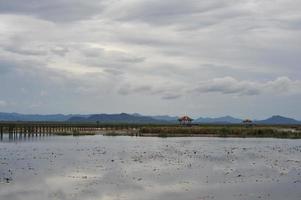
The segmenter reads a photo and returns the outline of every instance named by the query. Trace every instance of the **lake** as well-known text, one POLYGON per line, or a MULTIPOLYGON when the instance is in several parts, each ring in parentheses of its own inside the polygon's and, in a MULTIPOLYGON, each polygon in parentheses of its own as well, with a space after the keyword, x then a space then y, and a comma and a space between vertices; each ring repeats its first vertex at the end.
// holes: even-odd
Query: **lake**
POLYGON ((9 138, 5 135, 0 142, 0 200, 51 200, 55 199, 64 200, 178 200, 205 200, 209 199, 232 200, 270 199, 275 200, 301 200, 301 140, 249 138, 245 139, 239 138, 166 138, 144 137, 131 137, 85 136, 81 137, 63 136, 42 136, 27 138, 9 138))

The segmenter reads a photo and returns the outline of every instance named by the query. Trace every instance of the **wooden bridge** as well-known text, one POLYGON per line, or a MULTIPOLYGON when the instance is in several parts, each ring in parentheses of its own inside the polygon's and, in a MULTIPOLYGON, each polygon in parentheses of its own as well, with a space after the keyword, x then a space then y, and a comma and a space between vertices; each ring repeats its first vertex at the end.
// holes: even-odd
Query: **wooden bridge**
POLYGON ((110 124, 92 123, 79 123, 57 122, 0 122, 0 137, 3 138, 3 134, 8 134, 12 136, 16 135, 20 135, 25 137, 27 136, 31 136, 56 134, 73 133, 90 132, 94 132, 96 133, 101 131, 112 130, 132 130, 137 129, 143 126, 138 124, 110 124))

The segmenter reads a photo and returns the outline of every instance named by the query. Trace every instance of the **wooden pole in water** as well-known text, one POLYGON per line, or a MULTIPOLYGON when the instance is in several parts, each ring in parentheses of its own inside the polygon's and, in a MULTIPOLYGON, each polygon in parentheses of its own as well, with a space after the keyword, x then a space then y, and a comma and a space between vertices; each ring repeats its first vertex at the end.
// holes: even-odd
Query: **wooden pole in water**
POLYGON ((3 126, 1 126, 0 131, 0 137, 2 141, 3 139, 3 126))

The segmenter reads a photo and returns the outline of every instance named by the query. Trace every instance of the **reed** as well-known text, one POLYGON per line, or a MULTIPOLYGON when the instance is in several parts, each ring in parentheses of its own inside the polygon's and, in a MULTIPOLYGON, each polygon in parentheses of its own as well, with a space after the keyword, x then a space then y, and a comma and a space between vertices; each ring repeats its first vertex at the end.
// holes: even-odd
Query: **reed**
POLYGON ((224 126, 207 126, 201 127, 203 126, 181 127, 177 126, 173 127, 153 127, 147 126, 149 127, 142 127, 139 132, 139 136, 147 136, 170 137, 182 137, 187 136, 222 137, 261 137, 284 138, 301 138, 301 131, 296 129, 288 130, 282 128, 276 127, 246 127, 224 126))

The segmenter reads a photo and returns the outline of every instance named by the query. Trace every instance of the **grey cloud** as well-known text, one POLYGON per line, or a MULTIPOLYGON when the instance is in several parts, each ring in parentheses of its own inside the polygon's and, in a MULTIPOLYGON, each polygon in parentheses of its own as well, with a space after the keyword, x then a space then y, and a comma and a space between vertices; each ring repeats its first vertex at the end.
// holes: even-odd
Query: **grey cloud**
POLYGON ((87 57, 98 57, 103 56, 104 52, 104 49, 102 48, 84 48, 82 49, 81 50, 81 51, 83 54, 84 55, 87 57))
POLYGON ((33 49, 19 48, 18 46, 12 47, 14 46, 12 46, 4 48, 4 50, 14 53, 26 55, 38 56, 41 55, 47 55, 47 51, 46 51, 42 49, 33 49))
POLYGON ((114 76, 118 76, 123 74, 125 73, 121 70, 115 69, 111 69, 109 68, 104 70, 105 72, 114 76))
POLYGON ((226 77, 222 78, 216 78, 210 81, 200 82, 199 86, 194 90, 200 93, 212 93, 210 92, 226 94, 243 95, 256 95, 265 94, 269 93, 279 95, 293 93, 301 93, 301 81, 294 81, 286 77, 280 77, 272 81, 265 82, 253 81, 240 81, 231 77, 226 77))
POLYGON ((15 68, 15 64, 7 60, 4 60, 0 58, 0 75, 3 75, 9 72, 13 69, 15 68))
POLYGON ((278 78, 272 81, 269 81, 264 84, 263 83, 263 88, 269 91, 274 92, 278 92, 279 94, 292 93, 292 94, 299 93, 301 92, 301 81, 299 80, 291 80, 290 78, 286 77, 278 77, 278 78))
POLYGON ((279 16, 278 18, 274 19, 270 19, 270 24, 274 24, 274 26, 278 26, 284 29, 299 30, 301 29, 301 17, 298 15, 291 15, 287 16, 282 16, 284 17, 279 16))
MULTIPOLYGON (((142 1, 138 0, 92 0, 88 1, 72 0, 29 0, 25 2, 20 0, 0 0, 0 87, 8 97, 0 97, 8 102, 22 98, 16 90, 23 88, 30 92, 25 99, 26 105, 44 105, 34 110, 44 112, 60 111, 83 112, 94 111, 96 106, 100 111, 119 112, 124 109, 140 112, 152 112, 156 109, 163 114, 172 110, 164 107, 174 108, 178 113, 184 113, 188 110, 194 113, 219 112, 212 102, 227 102, 227 106, 220 106, 223 112, 235 110, 241 112, 237 107, 241 108, 249 102, 244 99, 256 99, 255 107, 268 101, 269 97, 283 102, 283 109, 298 107, 300 98, 300 67, 301 59, 299 16, 301 5, 300 1, 294 0, 265 1, 249 0, 207 0, 203 1, 159 0, 142 1), (48 99, 39 95, 42 90, 50 94, 48 99), (125 105, 130 98, 131 105, 125 105), (61 94, 58 98, 57 91, 61 94), (88 93, 91 98, 86 98, 88 93), (143 96, 147 96, 147 102, 143 96), (186 104, 188 98, 190 103, 186 104)), ((25 110, 25 102, 22 107, 15 106, 15 110, 25 110)), ((301 116, 298 112, 291 108, 293 114, 301 116)), ((257 113, 269 112, 261 109, 257 113)), ((272 101, 271 107, 277 105, 272 101)))
POLYGON ((119 58, 118 60, 122 62, 131 63, 140 63, 145 61, 147 59, 144 57, 139 57, 127 54, 122 53, 124 54, 119 54, 119 58))
POLYGON ((182 95, 180 94, 167 94, 163 96, 162 99, 168 100, 172 100, 180 98, 182 95))
POLYGON ((118 69, 127 67, 135 64, 144 62, 146 59, 143 57, 139 57, 125 52, 114 50, 106 50, 102 48, 89 48, 85 47, 79 50, 82 55, 83 55, 79 60, 80 63, 91 66, 106 68, 116 68, 118 69))
MULTIPOLYGON (((227 1, 191 1, 188 3, 180 0, 166 1, 155 0, 147 1, 142 1, 136 0, 129 4, 124 1, 120 5, 127 8, 127 12, 122 12, 124 11, 118 9, 119 13, 115 17, 118 19, 126 21, 140 21, 152 24, 172 24, 177 23, 188 20, 188 16, 189 17, 197 16, 198 14, 207 12, 227 6, 227 1)), ((201 18, 197 21, 202 20, 201 18)))
POLYGON ((68 47, 60 46, 56 46, 52 48, 51 51, 52 52, 57 55, 61 56, 65 56, 69 51, 68 47))
POLYGON ((148 92, 153 90, 154 89, 150 86, 144 85, 146 86, 141 86, 133 88, 132 91, 133 92, 135 93, 148 92))
POLYGON ((3 100, 0 100, 0 107, 5 107, 9 104, 5 101, 3 100))
POLYGON ((153 89, 152 87, 147 85, 137 86, 133 86, 129 84, 124 84, 118 91, 119 94, 124 95, 136 94, 143 93, 150 93, 154 90, 153 89))
POLYGON ((256 84, 249 82, 245 81, 241 81, 241 82, 231 77, 225 77, 223 78, 218 78, 214 79, 211 81, 201 83, 197 89, 195 89, 199 92, 216 92, 224 94, 230 94, 249 95, 255 95, 260 93, 260 90, 256 84))
POLYGON ((96 74, 81 76, 79 77, 53 69, 47 67, 41 63, 40 64, 29 61, 19 60, 17 61, 7 61, 10 65, 10 71, 5 74, 1 74, 0 85, 0 99, 5 99, 6 102, 16 102, 16 104, 7 104, 7 106, 2 106, 2 112, 10 112, 15 111, 27 113, 35 113, 66 112, 61 110, 70 109, 69 112, 72 112, 71 107, 72 109, 74 100, 81 102, 86 101, 86 94, 90 95, 95 98, 97 94, 105 94, 105 88, 112 88, 113 84, 108 85, 108 84, 98 77, 92 77, 96 74), (43 91, 47 91, 47 96, 43 91))
POLYGON ((82 51, 86 57, 94 57, 110 59, 110 60, 117 61, 124 63, 139 63, 145 61, 145 58, 143 57, 138 57, 125 52, 114 50, 107 50, 100 48, 87 48, 83 50, 82 51))
POLYGON ((157 95, 161 96, 162 99, 167 100, 171 100, 180 98, 182 95, 180 91, 174 87, 172 88, 168 88, 158 87, 147 85, 138 85, 134 86, 130 84, 126 83, 128 84, 125 84, 121 87, 119 88, 118 93, 121 95, 131 95, 144 94, 152 96, 157 96, 157 95))
MULTIPOLYGON (((131 92, 130 88, 127 88, 126 86, 122 86, 124 87, 119 88, 118 93, 122 95, 129 95, 131 92)), ((128 86, 130 85, 126 85, 128 86)))
POLYGON ((225 95, 234 95, 245 96, 262 95, 271 94, 275 95, 296 94, 301 94, 301 81, 297 80, 292 80, 287 77, 279 77, 274 80, 270 81, 263 82, 257 81, 241 81, 236 79, 232 77, 225 77, 221 78, 217 78, 210 80, 206 81, 202 81, 197 87, 191 90, 188 86, 182 85, 182 87, 177 86, 177 87, 162 88, 154 87, 147 85, 134 86, 130 84, 125 84, 119 89, 118 93, 122 95, 142 94, 155 95, 160 95, 164 99, 168 100, 177 99, 184 95, 208 93, 219 93, 225 95))
POLYGON ((18 58, 12 59, 7 56, 4 56, 0 55, 0 70, 4 71, 2 72, 22 71, 29 71, 32 69, 37 69, 37 68, 45 66, 45 63, 39 61, 34 59, 20 58, 18 58))
POLYGON ((20 73, 29 73, 35 71, 41 67, 45 66, 45 64, 44 63, 37 60, 32 59, 20 58, 11 59, 10 57, 0 55, 0 70, 1 74, 0 75, 5 76, 9 74, 20 73))
POLYGON ((96 14, 101 12, 104 8, 105 5, 102 3, 105 1, 93 0, 89 1, 73 0, 54 0, 50 1, 46 0, 27 0, 26 2, 18 0, 12 0, 8 1, 4 0, 0 0, 0 13, 20 14, 25 15, 29 15, 34 16, 48 20, 58 22, 65 22, 85 19, 90 17, 96 14))

